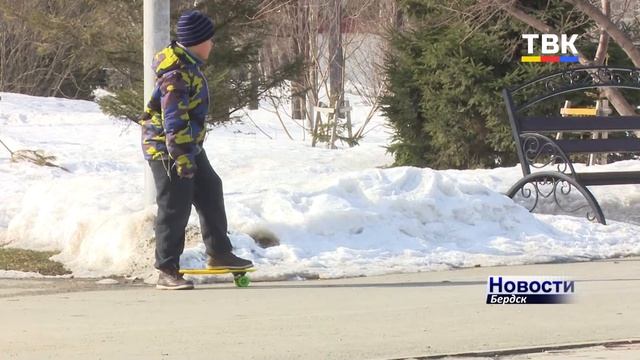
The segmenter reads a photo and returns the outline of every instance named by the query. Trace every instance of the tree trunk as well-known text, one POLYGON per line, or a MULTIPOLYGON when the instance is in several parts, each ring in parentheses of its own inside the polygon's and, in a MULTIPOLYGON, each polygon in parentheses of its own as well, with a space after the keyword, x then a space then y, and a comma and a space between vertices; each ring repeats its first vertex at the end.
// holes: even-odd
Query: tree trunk
POLYGON ((392 0, 391 3, 393 18, 393 28, 397 29, 398 30, 402 30, 404 27, 404 15, 401 8, 395 0, 392 0))
POLYGON ((307 12, 307 19, 305 19, 308 34, 307 37, 307 60, 305 76, 305 85, 307 92, 307 128, 314 142, 315 142, 315 134, 314 130, 318 121, 316 112, 314 110, 314 106, 319 106, 318 77, 318 20, 319 12, 314 0, 305 0, 309 6, 307 12))
MULTIPOLYGON (((600 34, 597 51, 593 62, 598 65, 604 65, 608 50, 609 42, 609 34, 600 26, 600 34)), ((607 164, 608 154, 604 153, 598 154, 590 154, 589 165, 593 165, 594 163, 601 164, 607 164)), ((603 14, 608 18, 610 17, 610 12, 611 8, 609 0, 601 0, 602 10, 603 14)), ((605 139, 609 137, 607 132, 595 132, 591 136, 596 139, 601 138, 605 139)), ((596 108, 599 109, 598 115, 602 117, 601 111, 604 100, 598 100, 596 108)), ((605 91, 600 91, 601 95, 605 95, 605 91)))
POLYGON ((344 67, 344 59, 342 47, 342 0, 334 0, 333 5, 330 30, 329 39, 330 93, 330 106, 337 110, 333 114, 333 125, 330 143, 330 148, 335 148, 335 144, 337 133, 337 125, 342 115, 337 111, 342 105, 344 87, 343 83, 344 67))
POLYGON ((340 108, 340 102, 343 92, 343 79, 344 59, 342 45, 342 33, 341 29, 342 7, 341 0, 333 0, 333 10, 331 19, 333 21, 330 27, 329 50, 330 82, 330 106, 337 108, 340 108))
POLYGON ((249 81, 251 85, 250 88, 249 101, 248 106, 249 110, 255 110, 259 109, 259 79, 260 75, 259 70, 256 65, 251 65, 249 72, 249 81))
MULTIPOLYGON (((293 52, 295 57, 300 57, 306 60, 308 56, 308 28, 307 21, 309 16, 308 13, 309 8, 308 4, 308 0, 299 0, 294 4, 296 20, 295 29, 293 36, 293 52)), ((300 71, 292 82, 291 93, 292 118, 300 120, 305 119, 305 105, 306 101, 304 81, 305 75, 305 70, 302 66, 300 71)))
MULTIPOLYGON (((603 65, 605 61, 608 50, 609 42, 609 35, 602 26, 600 29, 600 35, 599 42, 594 61, 598 65, 603 65)), ((610 12, 611 8, 609 0, 602 0, 602 11, 604 15, 608 18, 610 17, 610 12)))

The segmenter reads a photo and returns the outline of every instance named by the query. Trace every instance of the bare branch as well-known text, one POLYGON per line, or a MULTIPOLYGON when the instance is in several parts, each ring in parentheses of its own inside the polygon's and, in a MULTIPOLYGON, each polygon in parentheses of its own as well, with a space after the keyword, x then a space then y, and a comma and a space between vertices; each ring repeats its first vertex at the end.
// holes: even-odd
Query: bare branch
POLYGON ((592 19, 608 33, 611 37, 623 50, 629 57, 636 67, 640 67, 640 50, 634 45, 632 40, 621 30, 606 16, 598 9, 586 0, 564 0, 567 2, 574 5, 592 19))

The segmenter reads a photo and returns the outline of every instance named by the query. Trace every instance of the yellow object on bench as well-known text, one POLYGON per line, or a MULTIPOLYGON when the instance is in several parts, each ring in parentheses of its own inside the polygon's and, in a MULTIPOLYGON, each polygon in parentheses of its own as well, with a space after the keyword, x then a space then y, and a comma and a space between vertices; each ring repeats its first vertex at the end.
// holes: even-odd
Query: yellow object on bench
POLYGON ((561 108, 560 111, 561 115, 566 116, 596 116, 597 114, 597 109, 595 108, 561 108))

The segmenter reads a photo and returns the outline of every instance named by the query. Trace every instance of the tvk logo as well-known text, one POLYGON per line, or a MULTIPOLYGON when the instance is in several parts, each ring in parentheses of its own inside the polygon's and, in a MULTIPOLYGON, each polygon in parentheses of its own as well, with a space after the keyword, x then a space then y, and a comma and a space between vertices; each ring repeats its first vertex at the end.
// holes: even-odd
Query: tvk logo
POLYGON ((574 34, 568 37, 565 33, 559 36, 555 34, 523 34, 521 37, 527 41, 527 55, 521 57, 521 62, 564 63, 574 63, 579 62, 578 52, 574 44, 577 39, 578 35, 574 34), (536 41, 539 43, 540 55, 536 55, 535 48, 536 41))

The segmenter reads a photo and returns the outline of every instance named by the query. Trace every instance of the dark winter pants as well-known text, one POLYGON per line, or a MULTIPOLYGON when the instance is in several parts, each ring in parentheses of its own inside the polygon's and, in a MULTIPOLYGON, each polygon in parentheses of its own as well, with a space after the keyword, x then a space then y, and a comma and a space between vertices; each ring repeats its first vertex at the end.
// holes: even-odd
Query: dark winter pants
POLYGON ((227 222, 224 204, 222 182, 211 166, 203 149, 196 157, 197 171, 192 179, 180 178, 177 174, 173 162, 161 161, 149 161, 155 183, 157 194, 156 199, 158 210, 155 227, 156 249, 155 255, 156 259, 155 267, 159 269, 179 268, 179 258, 183 251, 185 242, 185 231, 193 204, 198 212, 203 240, 207 250, 210 255, 231 251, 231 244, 227 234, 227 222), (169 174, 166 168, 170 168, 169 174))

